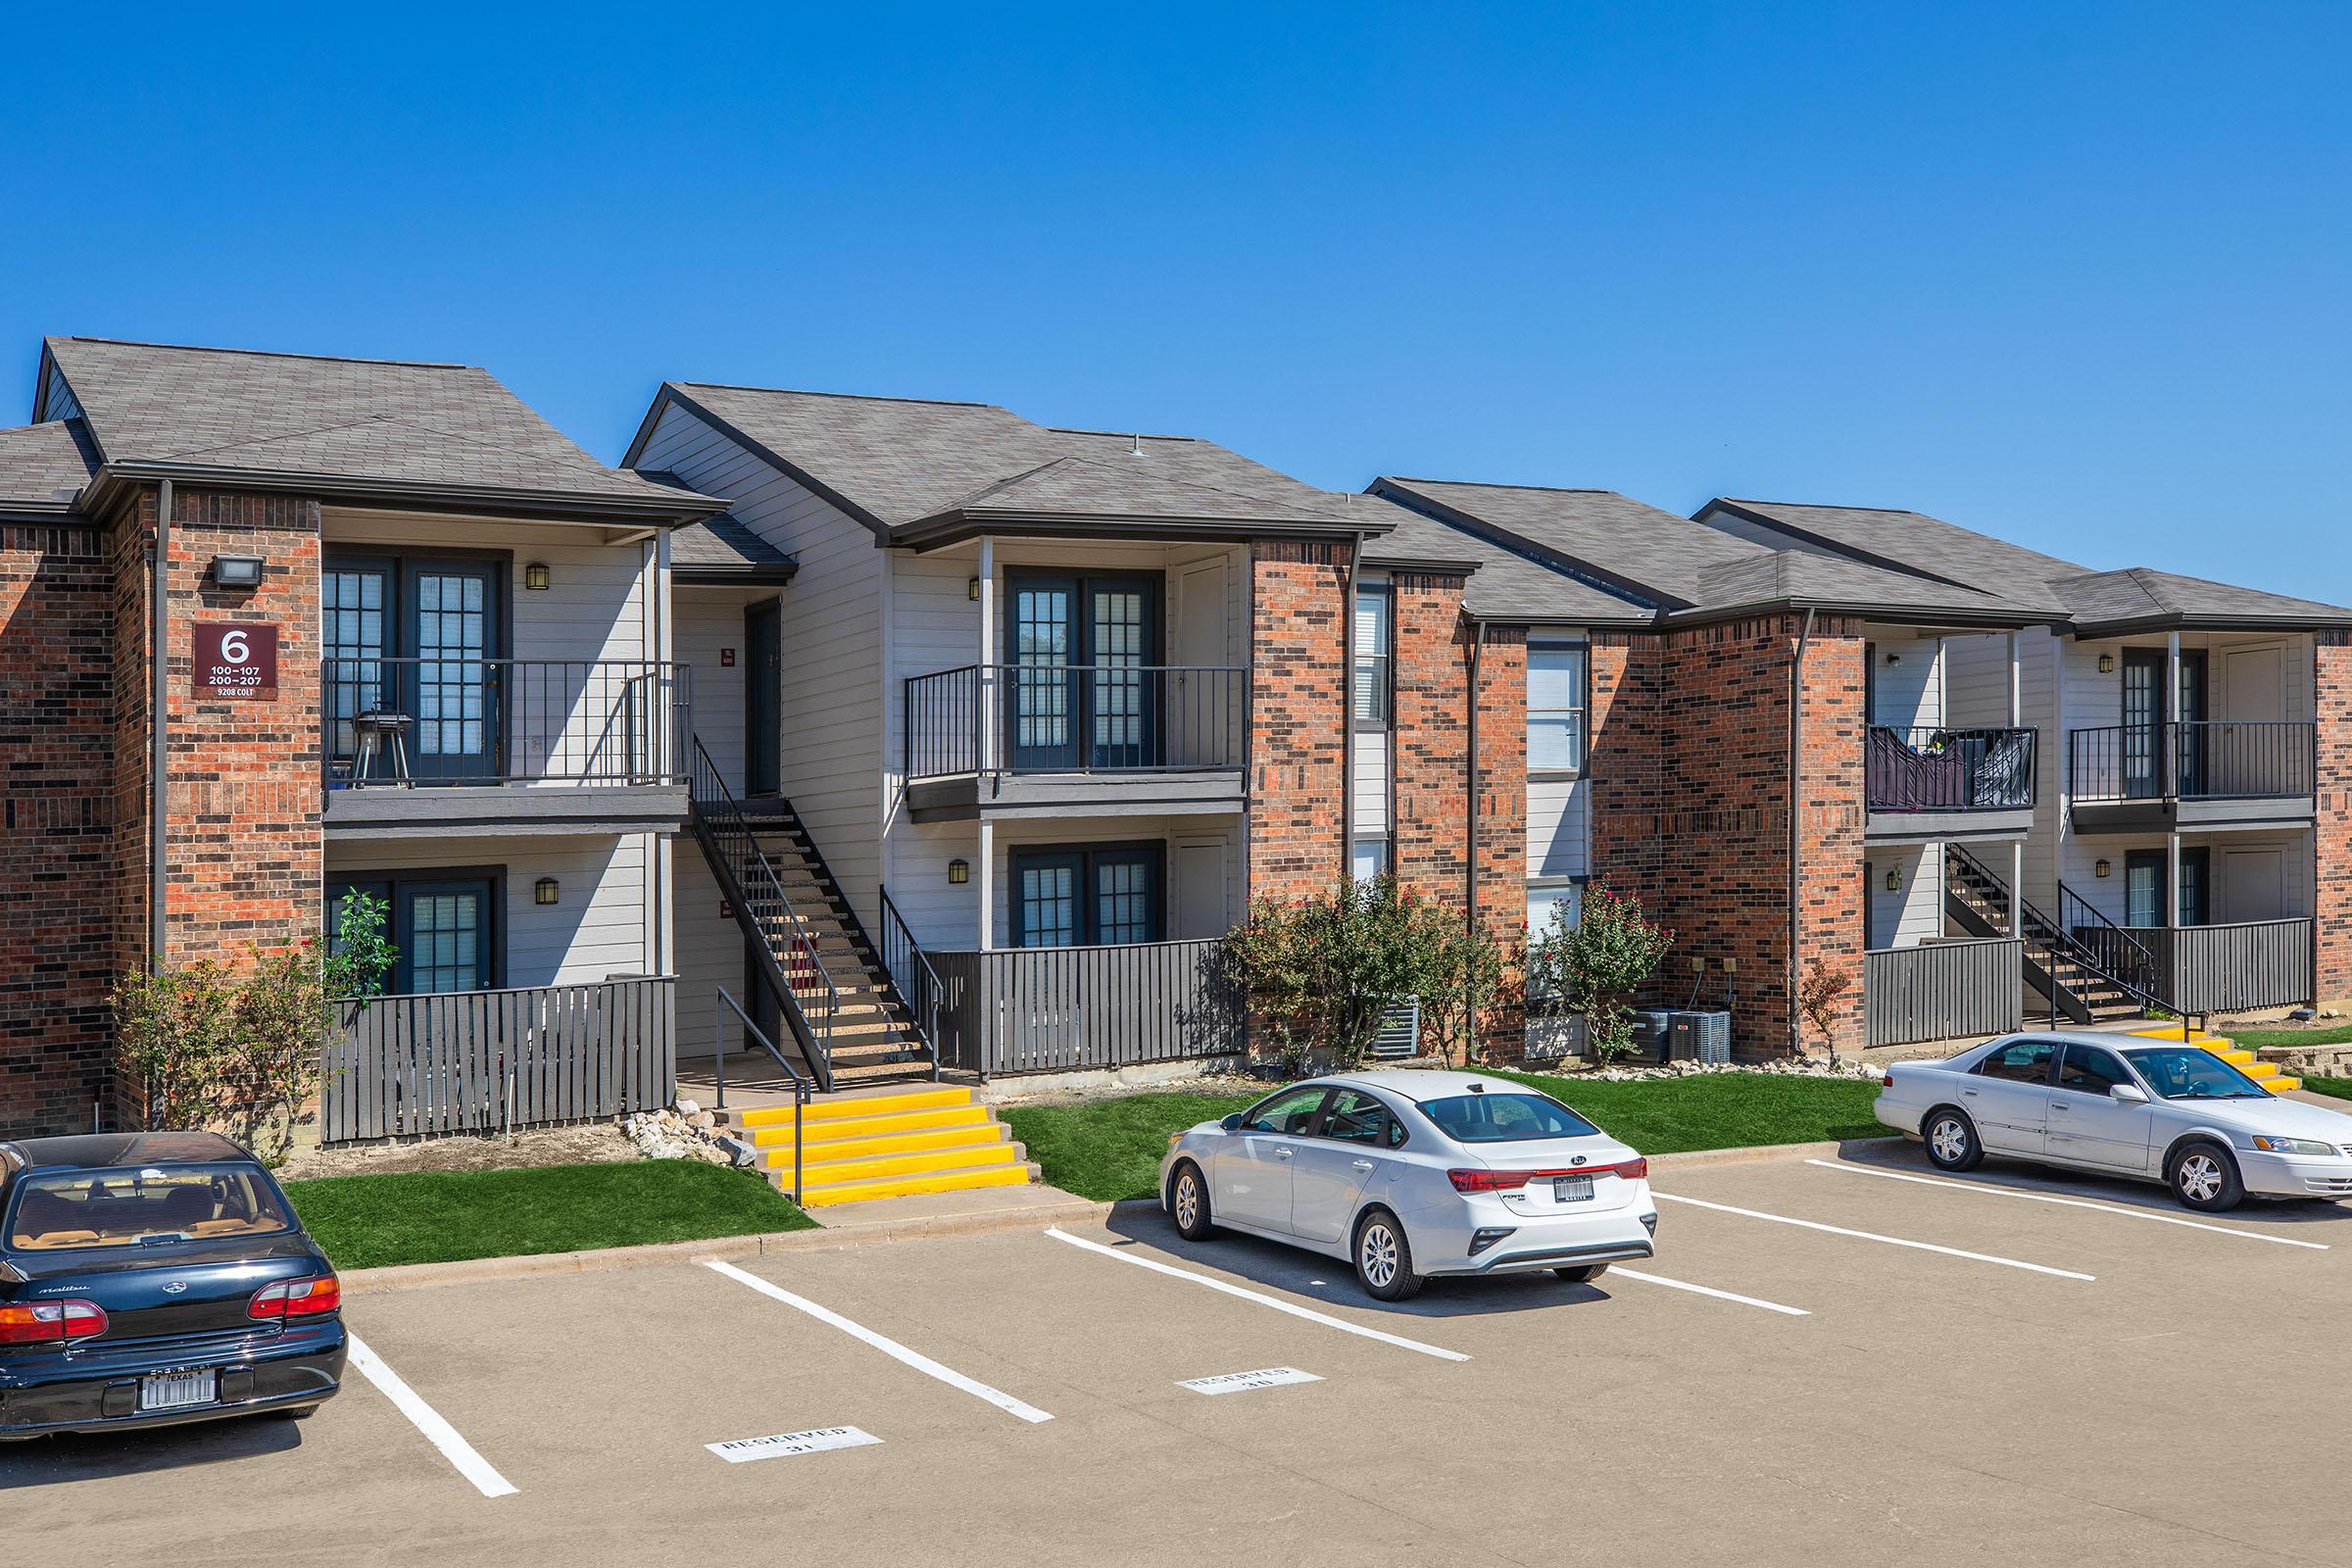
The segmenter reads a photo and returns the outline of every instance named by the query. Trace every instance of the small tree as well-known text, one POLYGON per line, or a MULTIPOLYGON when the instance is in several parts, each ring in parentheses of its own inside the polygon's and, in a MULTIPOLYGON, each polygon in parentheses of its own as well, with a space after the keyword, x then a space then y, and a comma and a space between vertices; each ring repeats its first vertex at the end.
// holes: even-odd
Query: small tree
POLYGON ((1477 1025, 1507 1005, 1517 986, 1504 951, 1480 922, 1460 921, 1449 939, 1442 968, 1453 978, 1443 1004, 1433 1010, 1424 1004, 1424 1025, 1433 1037, 1440 1059, 1450 1066, 1459 1054, 1466 1063, 1485 1053, 1477 1025))
POLYGON ((1589 1048, 1595 1059, 1605 1064, 1631 1052, 1633 1045, 1631 999, 1673 946, 1675 934, 1648 921, 1637 900, 1598 883, 1587 890, 1579 921, 1570 925, 1565 907, 1555 907, 1550 924, 1541 933, 1531 933, 1527 963, 1528 1005, 1561 1015, 1582 1015, 1587 1021, 1589 1048))
POLYGON ((1383 1013, 1399 1001, 1418 1000, 1426 1017, 1463 1004, 1465 964, 1486 968, 1476 944, 1492 940, 1467 931, 1462 917, 1383 878, 1360 882, 1346 878, 1325 895, 1294 901, 1258 900, 1245 922, 1221 946, 1227 977, 1244 993, 1287 1070, 1301 1072, 1315 1053, 1324 1052, 1342 1069, 1358 1063, 1376 1037, 1383 1013))
POLYGON ((1817 955, 1809 957, 1797 994, 1800 1010, 1824 1038, 1832 1064, 1838 1062, 1836 1032, 1839 1000, 1851 987, 1854 979, 1849 971, 1843 968, 1832 969, 1824 958, 1817 955))
POLYGON ((219 1117, 236 1069, 236 980, 220 963, 207 957, 162 971, 131 970, 117 983, 111 1000, 117 1014, 122 1062, 144 1085, 146 1126, 169 1129, 210 1127, 219 1117))
POLYGON ((379 994, 398 957, 397 950, 386 935, 389 902, 354 889, 336 908, 333 938, 323 963, 323 982, 328 998, 370 998, 379 994))

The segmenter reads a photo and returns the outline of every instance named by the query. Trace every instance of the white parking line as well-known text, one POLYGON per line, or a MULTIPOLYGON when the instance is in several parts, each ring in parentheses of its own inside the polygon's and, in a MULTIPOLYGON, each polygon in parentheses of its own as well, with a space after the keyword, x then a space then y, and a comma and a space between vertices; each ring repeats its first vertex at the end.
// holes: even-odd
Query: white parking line
POLYGON ((1469 1355, 1355 1324, 1269 1296, 1085 1239, 1053 1227, 1045 1235, 1098 1253, 1193 1283, 1342 1331, 1446 1360, 1467 1361, 1469 1355))
POLYGON ((1661 1200, 1684 1203, 1722 1212, 1790 1225, 1825 1233, 1874 1241, 1883 1244, 2016 1268, 2048 1275, 2089 1282, 2096 1277, 2084 1273, 1852 1229, 1657 1192, 1653 1187, 1652 1196, 1661 1200))
POLYGON ((1054 1419, 1052 1414, 956 1371, 901 1344, 723 1260, 705 1259, 705 1266, 843 1331, 914 1369, 996 1405, 1022 1420, 1037 1424, 1054 1419))
POLYGON ((490 1465, 439 1413, 416 1395, 360 1337, 347 1331, 348 1364, 365 1375, 485 1497, 514 1494, 518 1490, 490 1465))
POLYGON ((2283 1237, 2193 1220, 2185 1217, 2051 1194, 1993 1185, 1935 1178, 1811 1158, 1806 1163, 1819 1167, 1974 1193, 1984 1193, 2079 1207, 2138 1219, 2166 1223, 2269 1243, 2312 1250, 2329 1250, 2328 1244, 2283 1237))
POLYGON ((1807 1310, 1708 1287, 1626 1268, 1621 1264, 1611 1265, 1610 1277, 1622 1277, 1756 1307, 1785 1315, 1802 1316, 1811 1315, 1807 1310))

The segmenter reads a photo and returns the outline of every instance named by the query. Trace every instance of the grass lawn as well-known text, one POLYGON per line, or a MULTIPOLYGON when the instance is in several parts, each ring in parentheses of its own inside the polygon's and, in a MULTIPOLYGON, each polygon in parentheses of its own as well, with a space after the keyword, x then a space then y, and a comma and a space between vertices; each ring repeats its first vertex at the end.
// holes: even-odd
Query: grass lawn
POLYGON ((2301 1087, 2307 1091, 2352 1102, 2352 1079, 2326 1077, 2306 1077, 2301 1080, 2301 1087))
MULTIPOLYGON (((1547 1076, 1496 1073, 1534 1086, 1586 1113, 1611 1133, 1647 1154, 1891 1135, 1870 1113, 1878 1082, 1735 1074, 1644 1081, 1593 1082, 1547 1076)), ((1005 1107, 1001 1114, 1054 1187, 1100 1200, 1156 1197, 1157 1167, 1171 1133, 1245 1108, 1268 1091, 1230 1095, 1149 1093, 1065 1106, 1005 1107)))
POLYGON ((2239 1046, 2252 1050, 2280 1047, 2336 1045, 2352 1041, 2352 1023, 2315 1029, 2233 1028, 2216 1031, 2225 1033, 2239 1046))
POLYGON ((285 1183, 299 1215, 339 1269, 601 1249, 799 1229, 816 1223, 755 1173, 684 1160, 650 1160, 470 1172, 426 1172, 318 1178, 285 1183))

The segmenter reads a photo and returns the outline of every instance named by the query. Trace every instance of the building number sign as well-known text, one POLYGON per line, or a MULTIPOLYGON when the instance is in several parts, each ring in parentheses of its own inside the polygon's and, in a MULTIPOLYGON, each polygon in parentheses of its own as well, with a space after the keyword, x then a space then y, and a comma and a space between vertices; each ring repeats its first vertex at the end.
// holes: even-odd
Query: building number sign
POLYGON ((273 700, 277 693, 277 627, 265 624, 232 624, 196 622, 193 627, 193 684, 196 695, 217 698, 273 700))

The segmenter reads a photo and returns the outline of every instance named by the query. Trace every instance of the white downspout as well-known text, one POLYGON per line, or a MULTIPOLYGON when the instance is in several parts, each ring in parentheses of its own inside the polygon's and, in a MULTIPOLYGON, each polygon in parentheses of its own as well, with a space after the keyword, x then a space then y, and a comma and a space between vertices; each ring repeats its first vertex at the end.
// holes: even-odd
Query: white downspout
MULTIPOLYGON (((995 755, 997 721, 993 652, 997 645, 997 594, 993 538, 984 535, 979 541, 980 639, 975 695, 979 705, 978 723, 980 754, 975 762, 984 771, 995 755)), ((977 851, 978 915, 978 949, 985 952, 994 948, 994 916, 996 901, 993 825, 984 814, 979 818, 977 851)))

